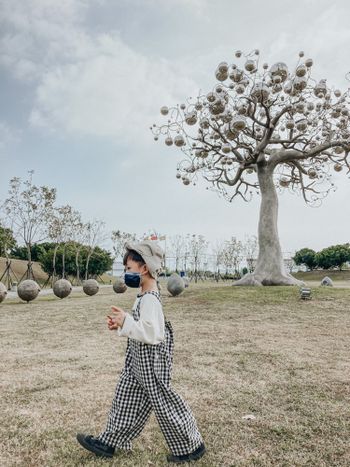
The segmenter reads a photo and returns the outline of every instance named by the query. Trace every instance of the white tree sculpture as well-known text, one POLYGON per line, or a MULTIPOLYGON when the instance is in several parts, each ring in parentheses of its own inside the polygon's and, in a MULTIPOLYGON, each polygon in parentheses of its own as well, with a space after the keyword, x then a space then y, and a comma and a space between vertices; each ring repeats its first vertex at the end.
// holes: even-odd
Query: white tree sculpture
POLYGON ((237 196, 249 201, 254 194, 262 195, 258 230, 259 254, 255 270, 242 277, 235 285, 296 285, 301 283, 287 272, 284 266, 277 228, 278 204, 277 192, 282 190, 301 191, 305 201, 317 206, 329 192, 335 189, 331 179, 331 171, 350 170, 348 155, 350 147, 349 110, 349 89, 344 92, 329 87, 325 79, 316 82, 311 76, 312 59, 305 57, 302 51, 296 64, 291 70, 281 61, 270 66, 264 62, 261 67, 259 50, 246 55, 237 50, 235 57, 241 64, 221 62, 214 73, 218 82, 211 91, 174 107, 161 107, 161 113, 168 119, 166 124, 151 126, 156 141, 162 135, 166 145, 179 147, 186 156, 179 164, 177 176, 185 185, 195 184, 199 173, 211 184, 211 189, 217 191, 230 202, 237 196))

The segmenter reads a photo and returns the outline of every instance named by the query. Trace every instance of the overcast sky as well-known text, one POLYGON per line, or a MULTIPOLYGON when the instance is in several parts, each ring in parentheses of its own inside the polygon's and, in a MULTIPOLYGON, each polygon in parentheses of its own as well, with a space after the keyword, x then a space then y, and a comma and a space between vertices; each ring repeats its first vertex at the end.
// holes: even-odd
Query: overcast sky
MULTIPOLYGON (((81 212, 85 220, 96 218, 105 220, 107 230, 119 229, 140 235, 153 229, 168 235, 192 233, 202 234, 212 241, 236 236, 240 239, 257 232, 259 198, 248 204, 238 199, 231 204, 205 188, 204 181, 196 186, 185 186, 175 178, 177 164, 181 159, 181 152, 153 140, 149 126, 160 121, 159 107, 180 103, 189 96, 211 89, 215 81, 214 70, 220 61, 233 62, 235 49, 248 52, 258 47, 264 62, 284 61, 292 67, 300 50, 314 60, 313 75, 316 79, 327 78, 327 83, 343 89, 349 87, 344 75, 350 70, 350 5, 348 1, 302 0, 298 1, 206 0, 0 0, 1 41, 0 74, 0 201, 5 198, 10 178, 14 176, 25 178, 28 170, 34 169, 34 182, 39 185, 56 186, 58 194, 57 205, 69 203, 81 212)), ((289 253, 307 245, 316 249, 350 240, 350 180, 343 172, 334 177, 338 189, 325 200, 319 209, 306 206, 301 196, 284 193, 280 199, 279 228, 282 250, 289 253)))

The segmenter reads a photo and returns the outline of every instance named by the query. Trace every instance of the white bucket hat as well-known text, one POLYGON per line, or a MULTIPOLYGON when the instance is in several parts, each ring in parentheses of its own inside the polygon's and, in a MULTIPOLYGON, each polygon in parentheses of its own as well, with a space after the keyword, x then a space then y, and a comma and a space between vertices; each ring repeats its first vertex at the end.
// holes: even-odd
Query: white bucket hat
POLYGON ((137 252, 142 257, 145 262, 147 266, 151 276, 155 279, 157 279, 157 275, 161 272, 163 264, 164 256, 164 252, 157 241, 151 240, 145 240, 140 242, 127 242, 125 245, 126 250, 132 250, 137 252))

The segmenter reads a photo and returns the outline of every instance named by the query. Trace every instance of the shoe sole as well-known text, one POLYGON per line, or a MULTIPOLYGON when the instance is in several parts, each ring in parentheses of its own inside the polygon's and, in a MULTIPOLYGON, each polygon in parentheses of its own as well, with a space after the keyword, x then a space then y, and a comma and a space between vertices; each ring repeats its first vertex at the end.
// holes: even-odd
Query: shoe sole
POLYGON ((201 452, 195 455, 191 454, 187 457, 189 458, 185 460, 171 460, 167 459, 168 462, 171 463, 183 464, 189 462, 199 460, 206 452, 206 448, 203 448, 205 449, 201 452))
POLYGON ((88 443, 87 444, 83 435, 78 434, 77 437, 78 442, 86 449, 94 454, 99 457, 105 457, 112 458, 113 456, 113 454, 109 454, 92 448, 88 443))

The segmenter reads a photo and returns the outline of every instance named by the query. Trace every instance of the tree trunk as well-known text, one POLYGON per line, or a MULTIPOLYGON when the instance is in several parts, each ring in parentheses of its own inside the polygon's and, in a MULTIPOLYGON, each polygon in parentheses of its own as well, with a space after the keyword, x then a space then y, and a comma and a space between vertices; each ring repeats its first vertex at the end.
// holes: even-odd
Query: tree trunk
POLYGON ((81 247, 79 246, 76 251, 75 261, 76 267, 76 275, 77 285, 81 284, 80 283, 80 277, 79 260, 79 256, 81 247))
POLYGON ((277 221, 278 217, 278 198, 273 179, 273 170, 274 168, 266 164, 258 164, 258 179, 260 188, 261 198, 260 213, 258 229, 259 251, 257 263, 254 271, 243 276, 240 280, 236 281, 233 285, 261 286, 266 285, 303 285, 304 283, 294 278, 291 274, 287 273, 284 263, 278 235, 277 221))
POLYGON ((56 263, 57 251, 59 246, 58 242, 55 246, 54 250, 53 259, 53 266, 52 281, 52 285, 54 284, 56 277, 56 263))
POLYGON ((65 254, 66 244, 65 242, 63 246, 62 257, 62 278, 65 279, 65 254))

